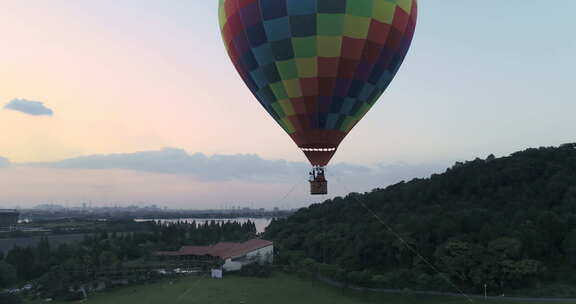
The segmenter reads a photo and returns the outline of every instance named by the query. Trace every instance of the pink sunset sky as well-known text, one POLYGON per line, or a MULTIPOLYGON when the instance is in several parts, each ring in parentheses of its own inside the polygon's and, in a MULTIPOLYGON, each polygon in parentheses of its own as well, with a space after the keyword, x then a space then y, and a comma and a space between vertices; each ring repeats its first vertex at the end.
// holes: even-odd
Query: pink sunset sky
MULTIPOLYGON (((49 1, 9 0, 0 2, 0 108, 16 99, 41 102, 53 115, 30 115, 6 106, 0 114, 0 207, 25 207, 47 202, 78 204, 90 200, 100 203, 154 203, 173 207, 208 208, 234 203, 264 207, 284 206, 299 207, 320 199, 307 197, 305 157, 277 124, 266 114, 237 75, 221 44, 217 16, 217 1, 123 1, 55 0, 49 1), (189 169, 176 172, 162 167, 175 154, 189 169), (65 161, 85 156, 95 156, 71 165, 65 161), (133 164, 142 154, 146 155, 146 165, 133 164), (295 192, 280 202, 293 185, 297 185, 295 192), (110 154, 117 154, 113 164, 108 162, 110 154)), ((333 161, 333 174, 342 176, 340 182, 332 182, 332 193, 339 196, 349 191, 362 191, 443 170, 453 162, 495 154, 500 157, 526 147, 552 145, 573 141, 575 107, 570 78, 576 67, 574 56, 576 45, 568 27, 575 25, 567 9, 539 19, 540 5, 513 0, 495 10, 486 3, 465 4, 461 1, 420 1, 420 19, 413 47, 391 87, 340 147, 333 161)))

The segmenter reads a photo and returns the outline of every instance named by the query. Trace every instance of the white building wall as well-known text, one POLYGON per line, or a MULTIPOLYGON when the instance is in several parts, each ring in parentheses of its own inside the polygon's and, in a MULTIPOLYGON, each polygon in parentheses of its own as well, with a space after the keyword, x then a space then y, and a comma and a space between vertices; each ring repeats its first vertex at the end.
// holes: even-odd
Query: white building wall
POLYGON ((228 258, 223 266, 223 269, 226 271, 237 271, 241 269, 243 265, 241 262, 232 261, 230 258, 228 258))
POLYGON ((260 264, 270 263, 271 265, 273 262, 273 244, 265 247, 252 251, 248 253, 243 257, 228 258, 222 268, 227 271, 237 271, 241 269, 243 265, 251 264, 252 263, 257 262, 260 264))
POLYGON ((273 261, 273 245, 269 245, 271 246, 264 247, 254 251, 250 252, 246 255, 248 260, 250 260, 255 259, 259 264, 272 263, 273 261))

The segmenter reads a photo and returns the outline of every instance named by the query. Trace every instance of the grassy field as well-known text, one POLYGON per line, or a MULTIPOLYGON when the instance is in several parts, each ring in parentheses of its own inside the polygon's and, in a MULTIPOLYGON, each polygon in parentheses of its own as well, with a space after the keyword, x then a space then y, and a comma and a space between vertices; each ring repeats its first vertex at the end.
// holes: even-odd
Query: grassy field
MULTIPOLYGON (((329 286, 317 281, 304 280, 297 277, 277 273, 268 279, 249 278, 234 276, 228 276, 223 280, 216 280, 208 278, 196 277, 182 278, 172 283, 168 281, 142 286, 128 287, 95 295, 90 298, 86 303, 97 304, 169 304, 173 303, 232 304, 308 304, 350 304, 355 303, 374 304, 378 303, 397 304, 443 304, 470 303, 464 298, 420 296, 408 295, 395 295, 345 290, 329 286)), ((521 303, 523 302, 492 301, 474 300, 473 303, 502 304, 521 303)), ((537 301, 528 303, 547 303, 537 301)), ((31 303, 43 303, 38 301, 31 303)))

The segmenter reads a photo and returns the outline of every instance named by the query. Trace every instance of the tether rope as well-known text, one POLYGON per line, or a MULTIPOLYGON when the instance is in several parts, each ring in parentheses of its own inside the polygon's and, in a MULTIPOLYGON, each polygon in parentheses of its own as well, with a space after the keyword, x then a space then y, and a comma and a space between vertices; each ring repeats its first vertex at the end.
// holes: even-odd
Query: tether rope
MULTIPOLYGON (((431 262, 425 257, 415 248, 408 242, 397 232, 389 225, 375 212, 359 199, 357 197, 353 197, 362 207, 372 214, 372 216, 386 228, 386 230, 394 236, 411 252, 419 258, 441 277, 445 281, 470 302, 474 302, 474 300, 469 296, 460 288, 454 283, 443 273, 431 262)), ((349 193, 353 193, 340 179, 337 175, 329 175, 335 178, 339 184, 343 187, 345 191, 349 193)))

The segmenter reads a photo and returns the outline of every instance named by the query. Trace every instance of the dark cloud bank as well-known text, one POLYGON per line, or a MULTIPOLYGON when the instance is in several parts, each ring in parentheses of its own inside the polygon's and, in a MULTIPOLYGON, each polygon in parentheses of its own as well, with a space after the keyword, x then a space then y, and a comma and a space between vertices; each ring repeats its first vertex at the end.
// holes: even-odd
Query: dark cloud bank
MULTIPOLYGON (((76 169, 122 169, 156 173, 190 175, 207 182, 237 180, 262 183, 292 183, 299 180, 305 180, 310 167, 308 163, 279 160, 266 160, 252 154, 222 155, 207 156, 202 153, 190 154, 181 149, 167 148, 162 150, 121 154, 99 155, 86 156, 47 163, 29 163, 25 166, 76 169)), ((447 164, 431 164, 413 165, 397 163, 389 165, 379 164, 372 166, 365 166, 340 163, 328 167, 328 177, 340 182, 375 187, 381 187, 404 180, 420 177, 426 177, 433 173, 443 171, 447 164)))
POLYGON ((3 108, 16 111, 30 115, 37 116, 53 116, 53 110, 45 106, 43 102, 38 101, 34 101, 23 99, 14 99, 6 104, 3 108))

